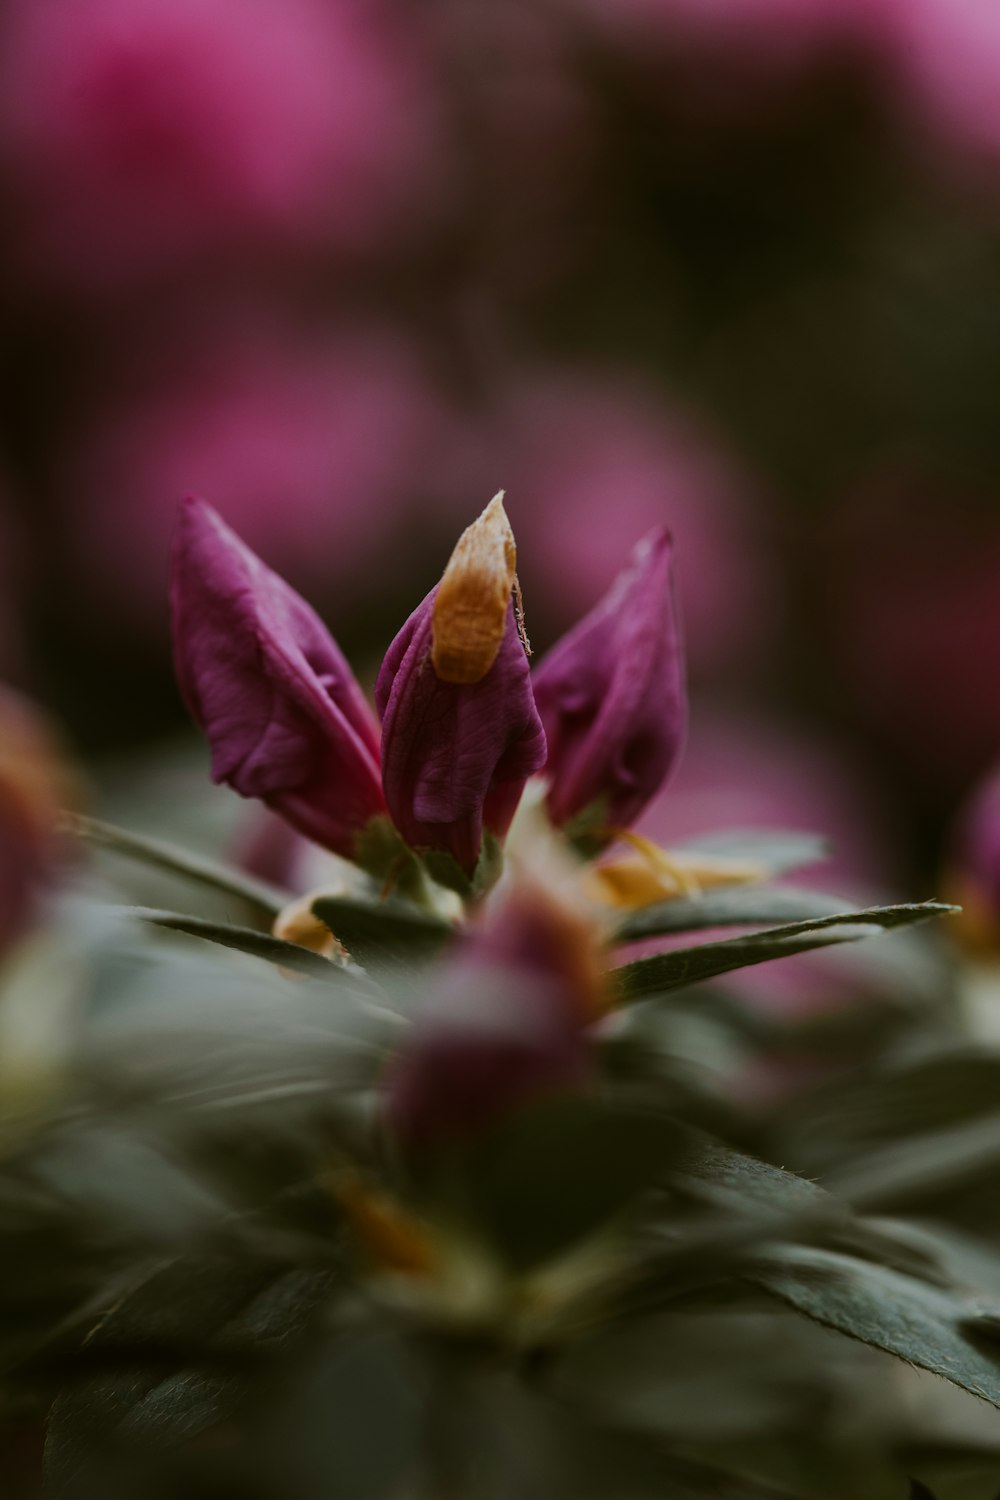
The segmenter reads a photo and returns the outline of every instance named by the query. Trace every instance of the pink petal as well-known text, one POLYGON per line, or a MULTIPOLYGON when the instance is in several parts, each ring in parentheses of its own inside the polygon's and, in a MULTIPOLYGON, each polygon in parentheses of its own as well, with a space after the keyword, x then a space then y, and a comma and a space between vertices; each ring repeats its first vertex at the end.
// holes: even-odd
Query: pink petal
POLYGON ((260 798, 305 836, 346 857, 352 856, 357 834, 385 808, 379 775, 378 728, 346 660, 312 609, 249 550, 208 505, 190 498, 184 505, 173 558, 172 607, 176 667, 181 690, 191 714, 210 740, 213 780, 226 783, 243 796, 260 798))
POLYGON ((434 589, 409 618, 386 654, 376 685, 376 702, 382 717, 383 780, 390 813, 401 834, 415 849, 447 851, 470 877, 478 860, 484 826, 500 838, 506 833, 527 779, 545 763, 544 733, 533 700, 528 663, 510 606, 505 637, 492 668, 474 685, 440 682, 433 669, 430 657, 434 589))
POLYGON ((682 647, 671 587, 672 543, 663 528, 651 532, 636 548, 631 566, 622 574, 602 601, 548 653, 533 678, 535 696, 548 741, 549 810, 560 825, 601 801, 604 821, 611 826, 629 826, 664 782, 678 761, 686 732, 687 711, 682 647))

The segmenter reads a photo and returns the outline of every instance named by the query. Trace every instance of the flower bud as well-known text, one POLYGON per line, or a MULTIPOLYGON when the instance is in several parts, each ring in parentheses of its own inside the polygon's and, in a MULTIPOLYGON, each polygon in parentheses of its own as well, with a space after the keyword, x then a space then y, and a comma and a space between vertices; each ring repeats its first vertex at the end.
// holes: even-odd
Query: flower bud
MULTIPOLYGON (((376 703, 382 718, 382 761, 384 792, 393 821, 405 840, 416 850, 447 852, 469 878, 475 872, 485 828, 499 839, 506 834, 526 781, 545 761, 545 737, 533 700, 529 669, 508 584, 509 529, 496 500, 479 521, 490 525, 478 533, 473 563, 473 577, 489 576, 493 583, 481 593, 482 612, 474 610, 475 590, 462 583, 451 563, 443 581, 414 611, 388 650, 376 683, 376 703), (443 680, 435 666, 435 647, 440 619, 445 620, 448 662, 462 666, 462 680, 443 680), (504 589, 502 634, 494 650, 499 589, 504 589), (459 648, 461 630, 466 630, 470 649, 464 660, 459 648), (441 591, 446 590, 446 606, 437 607, 441 591)), ((455 552, 468 557, 465 534, 455 552)))
POLYGON ((460 537, 437 590, 433 608, 432 663, 437 677, 444 682, 473 683, 480 681, 493 664, 503 642, 509 605, 516 579, 516 549, 513 534, 503 506, 503 494, 501 490, 478 519, 460 537))
POLYGON ((535 698, 547 738, 548 811, 559 826, 594 808, 607 828, 627 826, 635 819, 673 770, 683 745, 687 714, 682 648, 671 583, 672 543, 663 529, 651 532, 636 548, 630 567, 621 574, 604 599, 548 653, 533 678, 535 698))
POLYGON ((171 599, 176 670, 185 703, 212 746, 212 780, 226 783, 242 796, 259 798, 306 837, 350 859, 358 836, 373 818, 386 812, 379 776, 378 726, 344 657, 312 609, 246 547, 207 504, 190 498, 184 504, 174 552, 171 599))
POLYGON ((474 931, 441 972, 439 988, 418 1018, 390 1076, 386 1117, 399 1140, 418 1150, 468 1138, 536 1099, 585 1086, 591 1071, 586 1026, 599 1012, 605 996, 599 961, 581 914, 578 920, 541 888, 533 885, 513 890, 485 926, 474 931))

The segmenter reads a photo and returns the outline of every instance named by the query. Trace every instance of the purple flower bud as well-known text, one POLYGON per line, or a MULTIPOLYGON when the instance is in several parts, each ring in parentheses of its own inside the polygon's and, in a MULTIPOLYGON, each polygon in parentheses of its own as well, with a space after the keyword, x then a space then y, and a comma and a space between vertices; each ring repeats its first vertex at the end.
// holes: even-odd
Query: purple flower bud
POLYGON ((427 1008, 417 1016, 410 1036, 390 1073, 386 1112, 391 1129, 410 1148, 424 1149, 469 1137, 536 1099, 585 1087, 592 1070, 585 1025, 595 1016, 596 976, 584 972, 584 955, 596 948, 591 927, 573 919, 542 887, 513 892, 486 925, 473 933, 441 972, 439 986, 427 1008))
POLYGON ((431 658, 435 588, 405 623, 385 656, 376 685, 376 703, 382 718, 382 760, 385 795, 393 821, 405 840, 417 850, 445 850, 471 878, 479 857, 484 827, 500 839, 506 834, 527 779, 545 763, 545 737, 533 700, 529 668, 512 605, 508 604, 505 630, 493 664, 478 682, 443 682, 436 674, 431 658))
POLYGON ((211 744, 213 781, 226 783, 243 796, 259 798, 305 836, 345 857, 352 857, 357 836, 373 817, 386 813, 379 772, 378 727, 347 662, 313 610, 239 540, 210 506, 190 498, 184 504, 174 552, 171 595, 176 669, 184 701, 211 744))
POLYGON ((636 548, 630 567, 622 573, 603 600, 548 652, 532 681, 548 744, 549 812, 559 826, 599 803, 602 821, 610 827, 630 825, 672 772, 684 743, 687 713, 682 648, 671 583, 672 543, 665 529, 652 531, 636 548))
POLYGON ((963 909, 954 926, 970 947, 980 949, 1000 950, 1000 766, 996 766, 976 790, 959 818, 954 835, 951 862, 951 894, 963 909))

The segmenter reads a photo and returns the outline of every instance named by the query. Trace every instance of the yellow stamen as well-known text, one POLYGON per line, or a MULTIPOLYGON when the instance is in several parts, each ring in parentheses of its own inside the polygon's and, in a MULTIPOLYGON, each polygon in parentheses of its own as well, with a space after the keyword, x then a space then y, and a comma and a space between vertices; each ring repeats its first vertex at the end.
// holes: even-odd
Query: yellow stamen
POLYGON ((763 867, 696 851, 667 851, 643 836, 628 830, 613 829, 613 835, 636 851, 634 855, 607 861, 590 868, 584 878, 585 891, 593 899, 614 908, 631 909, 670 899, 696 898, 708 889, 735 884, 750 883, 765 879, 767 872, 763 867))

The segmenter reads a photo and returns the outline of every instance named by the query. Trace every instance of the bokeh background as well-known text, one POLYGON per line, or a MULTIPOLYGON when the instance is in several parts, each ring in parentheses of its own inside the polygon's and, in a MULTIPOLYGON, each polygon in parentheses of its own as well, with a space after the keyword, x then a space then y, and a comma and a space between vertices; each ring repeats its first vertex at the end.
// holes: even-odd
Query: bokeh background
POLYGON ((318 607, 367 679, 402 618, 437 577, 457 530, 503 485, 517 535, 529 628, 540 649, 595 599, 644 529, 665 520, 675 532, 695 710, 687 762, 652 821, 661 836, 722 823, 818 827, 833 836, 846 874, 932 895, 951 814, 1000 750, 1000 12, 993 0, 256 0, 6 0, 0 23, 0 294, 5 332, 0 373, 0 673, 47 703, 89 762, 159 750, 185 728, 169 662, 165 579, 175 504, 186 490, 201 493, 318 607))

